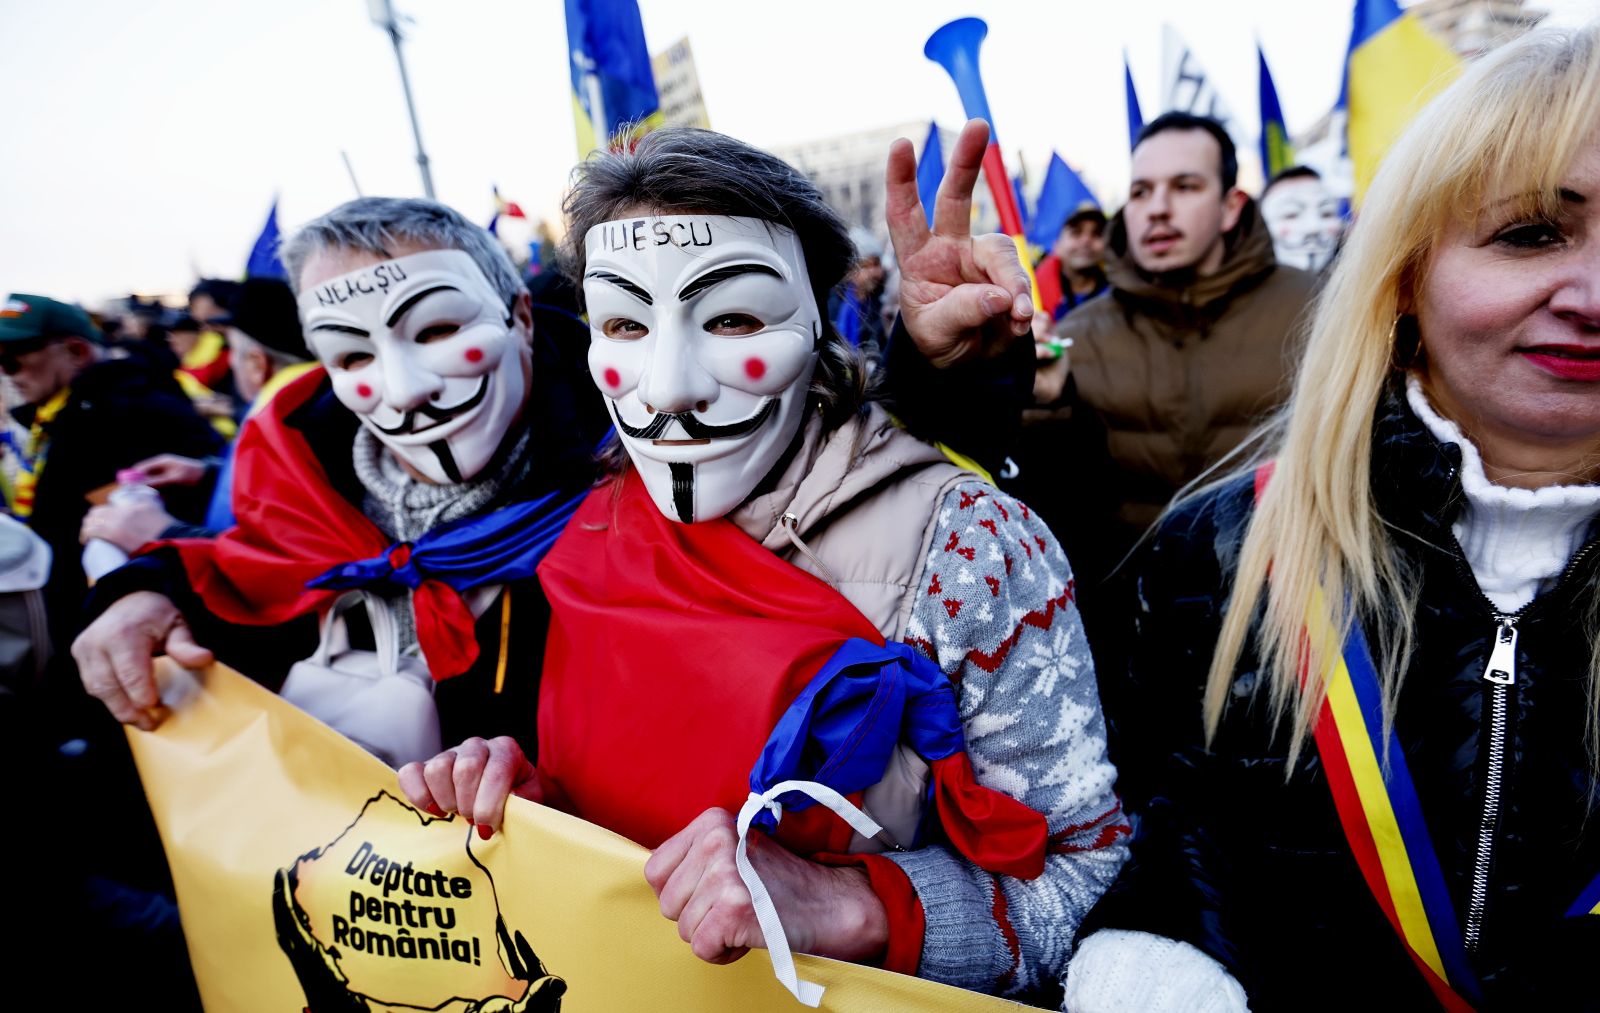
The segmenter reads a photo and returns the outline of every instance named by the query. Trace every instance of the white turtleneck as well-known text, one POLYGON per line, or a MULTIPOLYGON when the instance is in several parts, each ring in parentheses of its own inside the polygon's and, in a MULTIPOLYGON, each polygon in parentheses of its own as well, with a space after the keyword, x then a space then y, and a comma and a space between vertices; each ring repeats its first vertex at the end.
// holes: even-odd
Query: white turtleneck
POLYGON ((1487 479, 1479 451, 1455 424, 1434 410, 1415 375, 1407 378, 1407 397, 1412 410, 1439 441, 1459 445, 1462 457, 1460 476, 1466 502, 1452 528, 1481 589, 1499 611, 1510 613, 1521 609, 1558 577, 1572 555, 1580 548, 1590 522, 1600 510, 1600 485, 1559 485, 1530 490, 1496 485, 1487 479))

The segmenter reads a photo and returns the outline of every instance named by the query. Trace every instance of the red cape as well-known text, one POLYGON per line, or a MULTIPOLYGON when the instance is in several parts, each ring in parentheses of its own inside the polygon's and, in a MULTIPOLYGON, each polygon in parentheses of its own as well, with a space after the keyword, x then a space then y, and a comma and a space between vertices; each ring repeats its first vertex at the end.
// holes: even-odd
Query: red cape
MULTIPOLYGON (((653 848, 714 805, 737 811, 749 793, 749 774, 780 715, 849 637, 883 644, 881 633, 835 589, 774 555, 725 519, 681 525, 661 515, 636 474, 630 472, 621 483, 591 493, 539 569, 553 613, 540 688, 539 768, 580 816, 653 848)), ((791 832, 790 817, 779 828, 791 832)))

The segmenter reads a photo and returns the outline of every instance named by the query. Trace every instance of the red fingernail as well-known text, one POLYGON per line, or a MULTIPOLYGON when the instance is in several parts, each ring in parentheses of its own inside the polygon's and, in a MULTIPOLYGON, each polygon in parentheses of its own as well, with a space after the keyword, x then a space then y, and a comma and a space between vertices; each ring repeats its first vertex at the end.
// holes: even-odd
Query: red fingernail
POLYGON ((490 839, 493 833, 493 828, 486 824, 476 824, 476 829, 480 838, 486 841, 490 839))
POLYGON ((442 818, 447 814, 439 807, 437 803, 431 803, 426 807, 426 811, 435 816, 442 818))

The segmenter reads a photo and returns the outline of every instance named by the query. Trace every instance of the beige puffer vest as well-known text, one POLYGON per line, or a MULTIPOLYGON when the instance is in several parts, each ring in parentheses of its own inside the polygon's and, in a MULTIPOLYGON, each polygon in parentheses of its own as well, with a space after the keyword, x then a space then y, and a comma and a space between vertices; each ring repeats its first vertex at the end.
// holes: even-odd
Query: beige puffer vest
POLYGON ((953 485, 976 476, 950 463, 941 451, 900 429, 884 409, 873 403, 864 418, 855 418, 826 435, 814 414, 807 422, 801 446, 772 489, 748 500, 727 518, 779 557, 831 583, 890 640, 901 640, 915 599, 916 584, 934 532, 937 508, 953 485))
MULTIPOLYGON (((872 403, 867 413, 825 435, 815 414, 808 420, 800 447, 771 490, 747 500, 727 518, 782 559, 830 583, 877 627, 887 641, 901 641, 918 593, 923 561, 927 559, 939 507, 953 486, 976 477, 948 461, 941 451, 901 430, 882 407, 872 403)), ((930 772, 928 764, 905 744, 899 745, 882 780, 865 791, 862 806, 886 831, 874 840, 853 835, 847 852, 875 852, 912 840, 919 825, 930 772)))

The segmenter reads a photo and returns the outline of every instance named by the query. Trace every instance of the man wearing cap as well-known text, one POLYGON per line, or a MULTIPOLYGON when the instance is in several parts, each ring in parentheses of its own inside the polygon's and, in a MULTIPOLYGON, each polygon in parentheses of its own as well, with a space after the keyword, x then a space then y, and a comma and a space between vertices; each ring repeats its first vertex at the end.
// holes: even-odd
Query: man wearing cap
MULTIPOLYGON (((26 436, 5 448, 17 464, 17 479, 8 496, 7 511, 24 520, 50 545, 54 556, 46 596, 53 639, 64 648, 76 631, 85 584, 80 558, 79 530, 92 496, 113 486, 117 471, 163 451, 203 458, 219 449, 221 440, 200 417, 171 377, 135 358, 109 356, 101 332, 80 308, 46 297, 16 292, 0 303, 0 367, 17 394, 12 414, 26 430, 26 436)), ((198 495, 178 493, 168 503, 179 516, 199 517, 201 503, 198 495)))
POLYGON ((311 356, 302 333, 296 300, 289 284, 277 279, 251 278, 241 284, 230 301, 227 312, 214 317, 208 323, 220 327, 227 342, 229 366, 238 396, 254 412, 271 393, 310 367, 311 356))
MULTIPOLYGON (((236 393, 249 406, 246 423, 284 386, 314 367, 301 330, 295 296, 285 281, 254 277, 228 290, 228 306, 212 310, 208 324, 217 328, 227 342, 227 360, 236 393)), ((170 513, 146 501, 96 505, 83 520, 81 539, 101 538, 131 552, 158 538, 203 537, 232 525, 233 447, 219 460, 200 460, 168 452, 137 464, 149 485, 164 488, 210 485, 211 497, 202 525, 186 525, 170 513)))
POLYGON ((1058 320, 1070 310, 1105 291, 1108 286, 1104 265, 1106 217, 1096 203, 1085 201, 1068 218, 1051 251, 1037 264, 1036 273, 1042 306, 1050 310, 1052 320, 1058 320))

